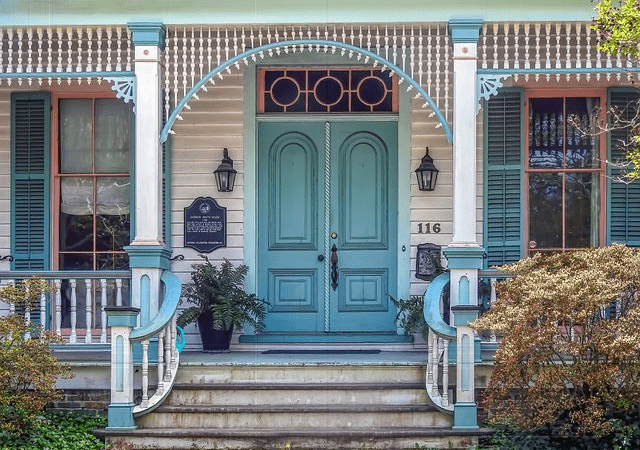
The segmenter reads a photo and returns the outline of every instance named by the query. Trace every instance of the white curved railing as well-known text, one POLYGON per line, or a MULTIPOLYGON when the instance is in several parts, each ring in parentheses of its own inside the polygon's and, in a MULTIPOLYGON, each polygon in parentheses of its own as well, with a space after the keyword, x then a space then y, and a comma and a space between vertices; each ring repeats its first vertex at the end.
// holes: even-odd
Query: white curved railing
POLYGON ((141 403, 133 407, 133 416, 137 417, 152 411, 163 402, 170 392, 174 384, 179 364, 180 351, 184 345, 184 336, 176 324, 176 312, 180 296, 181 286, 180 280, 171 271, 165 271, 161 277, 165 294, 164 299, 156 317, 150 323, 143 327, 134 328, 129 337, 132 343, 140 342, 142 349, 142 364, 141 373, 142 397, 141 403), (154 338, 157 338, 157 386, 155 391, 150 397, 149 392, 149 348, 154 338), (177 344, 178 335, 180 335, 182 346, 177 344))
POLYGON ((449 281, 449 273, 444 273, 437 276, 430 284, 424 295, 424 317, 429 329, 427 357, 426 384, 426 390, 429 397, 435 406, 442 411, 448 413, 453 413, 453 397, 449 389, 449 367, 456 364, 450 362, 449 356, 452 348, 455 358, 456 328, 445 323, 440 312, 440 301, 443 291, 447 288, 449 281))

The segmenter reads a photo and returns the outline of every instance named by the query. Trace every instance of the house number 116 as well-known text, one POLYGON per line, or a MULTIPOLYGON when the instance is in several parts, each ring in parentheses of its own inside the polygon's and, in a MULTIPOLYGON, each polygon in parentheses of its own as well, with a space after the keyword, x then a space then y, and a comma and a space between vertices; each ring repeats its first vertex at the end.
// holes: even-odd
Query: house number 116
POLYGON ((419 223, 418 226, 418 233, 423 234, 440 233, 441 231, 441 224, 439 223, 419 223))

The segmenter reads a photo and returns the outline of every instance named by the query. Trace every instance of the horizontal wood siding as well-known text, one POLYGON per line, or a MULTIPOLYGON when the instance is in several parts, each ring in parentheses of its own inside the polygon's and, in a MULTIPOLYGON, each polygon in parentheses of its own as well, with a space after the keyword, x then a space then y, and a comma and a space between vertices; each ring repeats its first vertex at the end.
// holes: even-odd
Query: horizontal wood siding
MULTIPOLYGON (((410 272, 411 294, 423 295, 428 283, 415 277, 416 255, 417 245, 424 243, 433 243, 444 248, 451 242, 453 231, 452 227, 453 163, 453 153, 452 144, 447 141, 441 128, 435 128, 437 121, 436 116, 430 117, 432 111, 422 107, 423 101, 415 99, 412 104, 411 119, 411 194, 410 203, 411 255, 410 272), (425 153, 425 146, 429 147, 429 154, 434 158, 434 165, 440 170, 435 190, 431 192, 422 192, 418 189, 416 177, 414 173, 425 153), (419 233, 419 223, 423 223, 423 232, 427 223, 441 225, 441 233, 419 233)), ((477 219, 476 226, 477 241, 482 245, 482 220, 483 216, 482 189, 483 177, 482 154, 482 126, 481 115, 479 115, 476 129, 477 139, 476 175, 477 177, 476 212, 477 219)))
MULTIPOLYGON (((243 79, 241 74, 235 73, 217 81, 215 86, 209 85, 208 92, 199 92, 200 100, 190 102, 191 110, 184 113, 184 120, 178 122, 174 128, 176 134, 172 136, 172 186, 171 219, 173 256, 181 254, 185 257, 184 261, 173 261, 172 269, 184 282, 188 282, 192 264, 196 264, 204 261, 194 249, 184 247, 184 208, 190 205, 195 198, 208 196, 213 198, 222 206, 227 208, 227 247, 218 249, 207 255, 214 266, 220 264, 225 257, 236 265, 243 263, 244 253, 243 223, 244 219, 243 114, 243 79), (223 148, 227 147, 234 162, 234 167, 238 172, 233 192, 218 193, 213 173, 222 160, 223 148)), ((192 325, 185 330, 187 337, 187 349, 201 349, 198 329, 192 325)))

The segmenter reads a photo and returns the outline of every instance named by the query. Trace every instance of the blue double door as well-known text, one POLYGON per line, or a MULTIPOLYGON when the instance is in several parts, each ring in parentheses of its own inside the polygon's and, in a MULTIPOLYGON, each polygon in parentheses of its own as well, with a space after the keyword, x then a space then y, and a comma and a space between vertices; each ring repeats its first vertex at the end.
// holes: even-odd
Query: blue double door
POLYGON ((397 122, 280 122, 260 123, 258 130, 258 294, 270 303, 266 320, 267 333, 395 333, 395 308, 389 296, 395 296, 397 277, 397 122))

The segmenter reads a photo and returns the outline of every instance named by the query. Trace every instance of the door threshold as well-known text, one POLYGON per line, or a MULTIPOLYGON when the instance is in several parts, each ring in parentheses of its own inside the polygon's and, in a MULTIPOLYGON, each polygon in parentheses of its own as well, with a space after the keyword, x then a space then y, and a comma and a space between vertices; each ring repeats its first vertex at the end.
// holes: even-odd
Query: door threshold
POLYGON ((239 338, 239 344, 345 344, 413 344, 413 336, 400 335, 392 333, 363 333, 343 332, 341 333, 263 333, 252 335, 241 335, 239 338))

